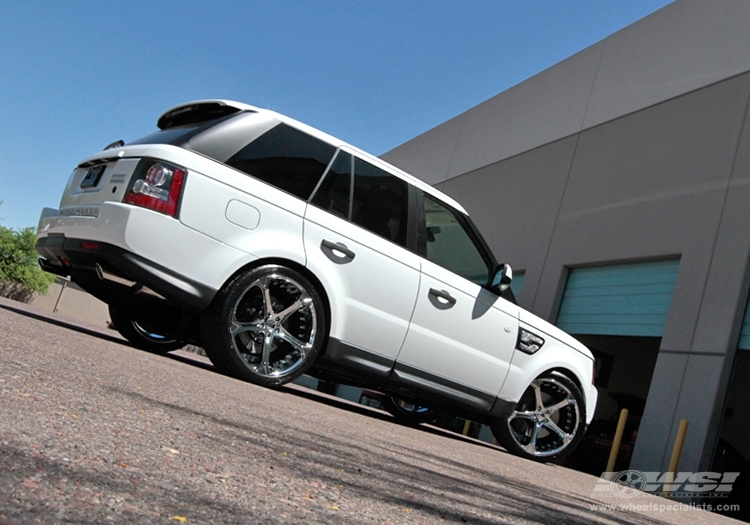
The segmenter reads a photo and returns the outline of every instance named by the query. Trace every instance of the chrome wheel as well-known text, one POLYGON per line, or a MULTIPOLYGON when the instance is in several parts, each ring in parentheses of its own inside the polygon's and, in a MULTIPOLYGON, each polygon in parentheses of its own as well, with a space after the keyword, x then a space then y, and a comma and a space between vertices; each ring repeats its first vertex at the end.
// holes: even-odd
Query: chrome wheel
POLYGON ((534 380, 522 396, 513 412, 505 421, 497 422, 492 428, 499 442, 512 453, 540 461, 559 458, 571 452, 583 436, 584 428, 583 416, 585 409, 583 397, 577 385, 564 375, 555 371, 534 380))
POLYGON ((327 320, 325 304, 312 283, 294 269, 278 266, 264 266, 238 275, 220 292, 202 321, 202 339, 208 355, 218 369, 242 379, 266 386, 279 386, 300 377, 314 361, 323 345, 327 332, 327 320))
POLYGON ((261 375, 276 378, 292 373, 303 364, 313 348, 317 335, 317 313, 313 298, 301 284, 290 278, 280 274, 275 273, 258 278, 252 282, 237 300, 233 308, 230 323, 231 338, 234 349, 253 371, 261 375))

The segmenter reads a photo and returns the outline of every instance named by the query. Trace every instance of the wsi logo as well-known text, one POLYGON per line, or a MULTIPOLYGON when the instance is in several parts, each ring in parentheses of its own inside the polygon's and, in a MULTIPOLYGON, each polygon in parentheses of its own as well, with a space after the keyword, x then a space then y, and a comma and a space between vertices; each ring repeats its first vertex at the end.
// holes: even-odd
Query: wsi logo
POLYGON ((670 497, 683 496, 728 497, 732 489, 733 484, 739 475, 739 472, 679 472, 675 473, 649 472, 644 472, 636 470, 627 470, 619 472, 603 472, 595 487, 593 492, 608 492, 621 497, 633 497, 643 492, 650 493, 666 494, 670 497))

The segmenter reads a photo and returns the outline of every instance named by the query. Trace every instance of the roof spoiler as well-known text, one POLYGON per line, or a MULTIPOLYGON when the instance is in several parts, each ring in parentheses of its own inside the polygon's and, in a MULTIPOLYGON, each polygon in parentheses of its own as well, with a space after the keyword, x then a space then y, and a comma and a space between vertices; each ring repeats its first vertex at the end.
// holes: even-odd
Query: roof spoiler
POLYGON ((169 110, 159 117, 157 123, 157 127, 162 130, 180 126, 206 122, 227 116, 242 110, 254 110, 255 108, 247 105, 230 101, 216 100, 205 100, 192 102, 175 107, 169 110))

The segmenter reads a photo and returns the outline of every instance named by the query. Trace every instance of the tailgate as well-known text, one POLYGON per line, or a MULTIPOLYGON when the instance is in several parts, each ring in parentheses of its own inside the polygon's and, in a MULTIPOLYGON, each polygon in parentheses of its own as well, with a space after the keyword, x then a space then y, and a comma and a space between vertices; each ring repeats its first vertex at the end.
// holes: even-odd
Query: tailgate
POLYGON ((109 201, 122 202, 130 179, 138 163, 138 158, 103 158, 83 163, 76 168, 70 178, 60 204, 60 213, 64 215, 98 216, 99 205, 109 201))

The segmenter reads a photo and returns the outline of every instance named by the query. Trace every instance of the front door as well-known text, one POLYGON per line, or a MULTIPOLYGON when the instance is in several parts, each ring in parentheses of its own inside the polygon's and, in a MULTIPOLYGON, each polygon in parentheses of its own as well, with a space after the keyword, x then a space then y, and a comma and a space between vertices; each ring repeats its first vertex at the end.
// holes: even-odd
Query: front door
POLYGON ((421 278, 417 303, 407 337, 397 359, 396 372, 402 380, 415 382, 463 403, 468 402, 483 412, 490 409, 507 376, 518 333, 518 307, 481 286, 487 283, 493 269, 464 220, 464 215, 425 194, 424 199, 426 238, 425 256, 421 261, 421 278))

